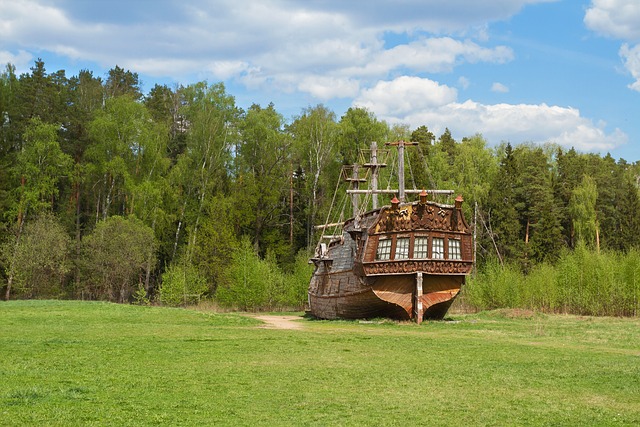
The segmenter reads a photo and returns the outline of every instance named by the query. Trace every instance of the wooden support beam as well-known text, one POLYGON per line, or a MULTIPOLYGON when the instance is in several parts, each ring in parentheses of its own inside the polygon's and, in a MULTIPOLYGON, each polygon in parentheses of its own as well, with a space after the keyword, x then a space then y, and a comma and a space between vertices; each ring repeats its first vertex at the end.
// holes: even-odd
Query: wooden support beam
POLYGON ((423 272, 416 272, 416 286, 414 308, 415 316, 415 320, 417 324, 421 324, 423 315, 423 307, 421 298, 423 294, 423 272))

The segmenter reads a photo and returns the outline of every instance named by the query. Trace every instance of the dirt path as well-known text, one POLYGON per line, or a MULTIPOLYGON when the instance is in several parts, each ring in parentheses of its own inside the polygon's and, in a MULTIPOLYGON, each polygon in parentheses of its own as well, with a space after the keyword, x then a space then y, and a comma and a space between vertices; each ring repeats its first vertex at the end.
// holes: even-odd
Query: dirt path
POLYGON ((260 327, 266 328, 279 329, 302 329, 303 325, 296 321, 302 318, 298 316, 274 315, 259 315, 253 317, 266 323, 260 327))

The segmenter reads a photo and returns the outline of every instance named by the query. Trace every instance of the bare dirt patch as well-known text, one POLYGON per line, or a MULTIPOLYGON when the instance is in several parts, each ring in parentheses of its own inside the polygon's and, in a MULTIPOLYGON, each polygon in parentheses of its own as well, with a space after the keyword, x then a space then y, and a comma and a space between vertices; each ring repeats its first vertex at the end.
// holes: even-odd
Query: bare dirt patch
POLYGON ((302 329, 303 325, 298 322, 296 322, 302 318, 298 316, 286 315, 259 315, 253 317, 264 322, 264 325, 260 326, 263 328, 278 329, 302 329))

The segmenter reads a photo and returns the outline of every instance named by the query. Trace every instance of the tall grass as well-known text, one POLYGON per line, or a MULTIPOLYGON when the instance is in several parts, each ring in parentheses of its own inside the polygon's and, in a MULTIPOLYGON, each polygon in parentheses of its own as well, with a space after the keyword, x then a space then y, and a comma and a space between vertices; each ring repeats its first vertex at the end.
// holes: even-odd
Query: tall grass
POLYGON ((567 251, 556 264, 541 264, 527 274, 522 273, 514 264, 502 265, 496 261, 490 261, 481 269, 475 277, 470 278, 464 292, 465 303, 477 309, 516 308, 586 315, 611 316, 637 316, 640 312, 640 251, 634 250, 626 253, 610 252, 597 252, 582 246, 571 252, 567 251))

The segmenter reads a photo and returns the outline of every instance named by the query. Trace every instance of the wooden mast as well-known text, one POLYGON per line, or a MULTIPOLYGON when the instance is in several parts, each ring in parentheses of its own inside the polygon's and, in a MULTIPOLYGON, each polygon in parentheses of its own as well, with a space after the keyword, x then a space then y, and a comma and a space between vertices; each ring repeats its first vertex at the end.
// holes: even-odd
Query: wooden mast
POLYGON ((352 197, 353 217, 356 218, 356 222, 359 214, 359 184, 362 182, 366 182, 366 179, 362 178, 359 178, 359 166, 357 163, 352 166, 352 174, 351 178, 347 178, 346 181, 350 182, 352 187, 352 191, 351 195, 352 197))
POLYGON ((394 142, 388 142, 384 145, 396 146, 398 149, 398 186, 399 184, 398 193, 398 198, 401 203, 405 201, 404 163, 404 146, 414 146, 419 144, 416 142, 409 142, 401 140, 394 142))

